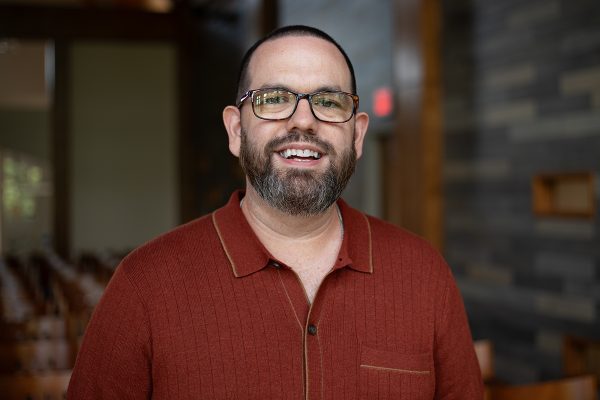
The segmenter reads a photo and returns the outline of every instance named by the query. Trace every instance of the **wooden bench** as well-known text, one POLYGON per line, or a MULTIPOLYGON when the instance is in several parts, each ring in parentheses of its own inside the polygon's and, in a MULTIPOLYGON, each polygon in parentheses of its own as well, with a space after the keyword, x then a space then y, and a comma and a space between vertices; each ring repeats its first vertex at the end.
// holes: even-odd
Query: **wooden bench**
POLYGON ((495 376, 494 363, 494 349, 493 344, 491 340, 478 340, 474 342, 475 352, 478 360, 484 383, 491 382, 495 376))
POLYGON ((0 342, 12 342, 26 340, 51 339, 65 339, 67 336, 67 326, 66 319, 61 316, 46 315, 44 316, 38 316, 31 318, 26 321, 16 323, 8 322, 0 322, 0 342))
POLYGON ((600 380, 600 340, 581 337, 569 336, 565 336, 563 339, 562 355, 563 359, 563 371, 566 376, 574 376, 586 374, 593 374, 600 380))
POLYGON ((56 370, 65 370, 73 368, 77 350, 77 345, 69 341, 61 339, 44 339, 40 340, 29 340, 0 344, 0 373, 33 372, 56 370))
POLYGON ((3 400, 62 400, 66 398, 66 393, 71 375, 71 371, 62 371, 58 372, 53 372, 23 375, 23 374, 0 375, 0 391, 3 400))

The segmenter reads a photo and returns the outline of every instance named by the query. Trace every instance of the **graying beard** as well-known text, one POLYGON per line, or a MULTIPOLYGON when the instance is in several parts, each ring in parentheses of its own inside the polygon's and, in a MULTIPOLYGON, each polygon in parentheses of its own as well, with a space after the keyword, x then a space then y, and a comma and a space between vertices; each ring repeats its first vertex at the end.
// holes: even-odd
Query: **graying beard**
POLYGON ((309 216, 321 214, 327 210, 339 197, 344 189, 331 170, 327 171, 322 177, 320 181, 313 177, 311 172, 295 171, 287 171, 283 177, 277 176, 276 172, 271 169, 267 175, 258 176, 252 184, 255 189, 263 199, 273 207, 287 214, 297 216, 309 216), (299 185, 303 188, 298 190, 299 185))
POLYGON ((266 150, 265 158, 266 162, 261 165, 261 161, 257 151, 250 146, 245 132, 242 132, 242 144, 240 154, 240 163, 251 184, 258 194, 264 200, 272 207, 290 215, 299 216, 309 216, 321 214, 327 210, 341 195, 355 169, 356 155, 353 146, 349 153, 342 153, 340 163, 340 176, 336 175, 335 167, 331 166, 320 178, 316 178, 312 172, 294 170, 286 171, 284 176, 278 176, 270 161, 270 150, 266 150), (297 190, 298 187, 306 188, 312 186, 311 190, 297 190))

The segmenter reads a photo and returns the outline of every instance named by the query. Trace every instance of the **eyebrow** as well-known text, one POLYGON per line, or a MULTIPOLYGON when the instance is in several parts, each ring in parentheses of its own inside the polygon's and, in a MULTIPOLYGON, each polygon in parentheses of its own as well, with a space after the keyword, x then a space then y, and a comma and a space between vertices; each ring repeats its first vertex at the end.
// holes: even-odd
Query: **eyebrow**
MULTIPOLYGON (((311 92, 311 93, 324 92, 334 92, 343 91, 340 86, 335 85, 333 86, 321 86, 311 92)), ((283 84, 274 83, 272 84, 266 84, 262 85, 259 89, 263 89, 270 88, 287 90, 289 91, 296 92, 295 90, 283 84)))

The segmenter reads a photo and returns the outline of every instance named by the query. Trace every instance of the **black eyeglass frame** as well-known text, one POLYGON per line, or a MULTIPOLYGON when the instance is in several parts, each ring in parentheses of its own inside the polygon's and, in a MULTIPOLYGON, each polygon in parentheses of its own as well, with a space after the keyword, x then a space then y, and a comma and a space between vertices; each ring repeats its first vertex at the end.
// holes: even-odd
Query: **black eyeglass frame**
POLYGON ((252 101, 252 111, 257 118, 270 121, 276 121, 288 119, 294 114, 297 108, 299 101, 303 99, 307 99, 311 112, 316 119, 322 122, 331 123, 344 123, 349 121, 357 112, 359 104, 359 97, 358 95, 342 91, 321 91, 310 93, 297 93, 285 88, 263 88, 257 89, 249 90, 242 95, 237 103, 238 110, 249 97, 252 101), (296 96, 296 101, 294 107, 289 116, 282 118, 269 118, 261 117, 255 112, 254 95, 257 92, 266 90, 278 90, 290 93, 296 96), (327 121, 323 120, 317 116, 313 108, 312 97, 323 93, 342 94, 350 96, 353 101, 353 109, 348 119, 341 121, 327 121))

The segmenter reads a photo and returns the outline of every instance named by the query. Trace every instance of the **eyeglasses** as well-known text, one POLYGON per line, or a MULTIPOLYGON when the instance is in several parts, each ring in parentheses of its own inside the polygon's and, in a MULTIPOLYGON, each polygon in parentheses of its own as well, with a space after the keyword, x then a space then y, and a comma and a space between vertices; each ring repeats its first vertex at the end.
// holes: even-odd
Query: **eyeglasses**
POLYGON ((290 118, 294 113, 297 107, 299 101, 306 98, 309 103, 311 111, 315 118, 323 122, 342 123, 349 121, 356 112, 359 104, 359 97, 356 95, 339 91, 324 91, 312 93, 296 93, 285 89, 277 88, 267 88, 263 89, 248 90, 237 102, 237 107, 240 109, 246 99, 250 98, 252 102, 252 110, 256 117, 265 120, 282 120, 290 118))

